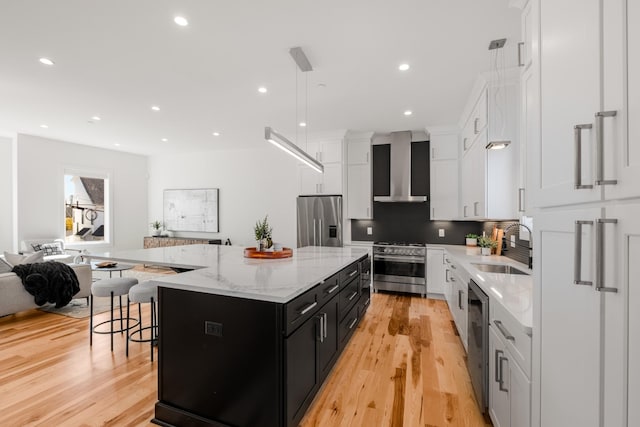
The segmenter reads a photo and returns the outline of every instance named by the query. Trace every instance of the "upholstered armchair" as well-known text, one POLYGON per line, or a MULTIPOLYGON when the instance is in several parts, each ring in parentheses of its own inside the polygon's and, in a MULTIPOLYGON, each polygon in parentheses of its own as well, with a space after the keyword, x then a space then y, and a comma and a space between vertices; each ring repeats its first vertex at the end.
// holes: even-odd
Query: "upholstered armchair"
POLYGON ((69 264, 74 262, 74 259, 78 258, 77 263, 80 259, 80 250, 65 248, 65 243, 63 239, 49 238, 43 238, 39 239, 26 239, 21 242, 21 251, 26 254, 40 251, 44 251, 44 261, 56 261, 69 264))

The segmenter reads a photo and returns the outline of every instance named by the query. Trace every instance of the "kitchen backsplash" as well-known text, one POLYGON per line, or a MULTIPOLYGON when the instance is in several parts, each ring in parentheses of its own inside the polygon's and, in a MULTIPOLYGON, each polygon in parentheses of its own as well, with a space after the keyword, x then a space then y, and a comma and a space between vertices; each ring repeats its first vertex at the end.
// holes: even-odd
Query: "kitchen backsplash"
MULTIPOLYGON (((432 221, 428 219, 430 215, 429 203, 396 203, 373 202, 374 220, 351 220, 351 240, 356 241, 372 241, 405 242, 440 244, 464 244, 466 233, 480 234, 484 231, 489 235, 495 225, 503 229, 515 222, 441 221, 432 221), (373 235, 367 235, 367 227, 373 227, 373 235), (439 237, 439 229, 445 229, 445 237, 439 237)), ((516 233, 516 247, 514 248, 507 242, 503 255, 528 265, 528 241, 519 241, 518 229, 514 227, 506 238, 510 239, 511 234, 516 233)))

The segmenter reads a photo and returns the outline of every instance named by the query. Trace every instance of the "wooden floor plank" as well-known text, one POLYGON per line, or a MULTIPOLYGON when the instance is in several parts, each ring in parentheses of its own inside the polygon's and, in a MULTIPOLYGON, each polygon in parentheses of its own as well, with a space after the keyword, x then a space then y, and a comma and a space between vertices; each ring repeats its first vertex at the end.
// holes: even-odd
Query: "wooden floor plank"
MULTIPOLYGON (((302 421, 301 426, 487 426, 475 403, 465 364, 465 353, 452 325, 446 302, 391 294, 374 294, 369 309, 342 355, 302 421)), ((125 336, 115 335, 114 352, 110 351, 108 335, 95 335, 93 347, 89 347, 88 319, 75 319, 54 314, 32 310, 0 319, 0 426, 149 426, 157 396, 157 361, 151 362, 148 344, 131 343, 129 359, 124 354, 125 336)), ((150 314, 148 305, 143 305, 143 315, 146 320, 150 314)), ((101 320, 107 318, 108 313, 97 315, 101 320)))

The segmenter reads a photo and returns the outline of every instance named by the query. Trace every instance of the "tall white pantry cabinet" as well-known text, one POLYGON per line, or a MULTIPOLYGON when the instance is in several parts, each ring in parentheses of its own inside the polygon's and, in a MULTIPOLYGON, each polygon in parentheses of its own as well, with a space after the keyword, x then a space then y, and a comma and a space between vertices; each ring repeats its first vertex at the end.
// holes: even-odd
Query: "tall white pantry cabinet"
POLYGON ((532 426, 640 426, 640 0, 530 0, 532 17, 532 66, 538 78, 540 107, 539 139, 527 147, 530 167, 531 205, 534 218, 534 307, 532 417, 532 426))

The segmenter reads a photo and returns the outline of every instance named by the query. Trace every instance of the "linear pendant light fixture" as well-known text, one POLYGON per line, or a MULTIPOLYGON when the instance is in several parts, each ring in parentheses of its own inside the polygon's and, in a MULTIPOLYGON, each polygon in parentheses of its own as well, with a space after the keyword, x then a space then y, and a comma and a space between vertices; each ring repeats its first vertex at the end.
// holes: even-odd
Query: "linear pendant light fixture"
MULTIPOLYGON (((295 158, 314 170, 319 173, 324 173, 324 165, 312 157, 294 143, 268 126, 265 129, 265 139, 269 142, 295 158)), ((300 47, 293 47, 288 51, 296 63, 299 69, 303 72, 312 71, 312 67, 306 56, 300 47)), ((297 80, 296 82, 296 105, 297 103, 297 80)), ((305 127, 307 121, 305 116, 305 127)), ((296 107, 296 115, 297 113, 297 105, 296 107)))
POLYGON ((324 173, 324 166, 319 162, 301 149, 295 144, 280 134, 275 131, 270 127, 265 127, 265 139, 274 145, 305 164, 314 170, 320 173, 324 173))

